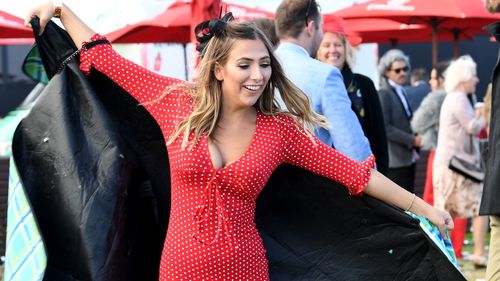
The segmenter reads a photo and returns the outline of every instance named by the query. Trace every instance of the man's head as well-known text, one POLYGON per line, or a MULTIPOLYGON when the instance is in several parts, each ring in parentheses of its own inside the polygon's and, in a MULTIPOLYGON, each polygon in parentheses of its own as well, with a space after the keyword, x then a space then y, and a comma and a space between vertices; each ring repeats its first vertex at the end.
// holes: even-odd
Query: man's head
POLYGON ((411 77, 411 84, 412 86, 416 86, 417 84, 418 83, 423 81, 426 82, 429 80, 429 76, 426 71, 425 68, 420 67, 412 70, 411 77))
POLYGON ((315 56, 323 37, 322 24, 322 17, 318 3, 314 0, 283 0, 276 12, 275 19, 277 34, 281 41, 291 41, 300 45, 306 49, 313 58, 315 56))
POLYGON ((485 6, 487 10, 491 13, 495 13, 500 12, 500 0, 485 0, 485 6))
POLYGON ((403 85, 407 82, 408 74, 411 68, 409 58, 400 50, 396 49, 392 49, 385 53, 380 60, 378 67, 379 74, 381 79, 381 86, 388 81, 386 80, 391 80, 397 84, 403 85))

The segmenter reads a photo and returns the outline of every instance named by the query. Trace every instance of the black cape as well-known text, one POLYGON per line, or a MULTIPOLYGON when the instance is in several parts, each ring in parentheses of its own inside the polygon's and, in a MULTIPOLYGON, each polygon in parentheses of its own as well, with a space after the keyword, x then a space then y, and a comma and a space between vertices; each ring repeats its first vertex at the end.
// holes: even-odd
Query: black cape
MULTIPOLYGON (((13 145, 14 159, 41 231, 48 255, 48 263, 44 280, 157 280, 162 246, 168 224, 170 194, 168 156, 160 129, 146 111, 122 89, 96 70, 86 77, 80 70, 77 56, 58 71, 62 61, 76 49, 68 36, 53 23, 49 23, 44 34, 35 38, 51 81, 30 114, 22 122, 15 133, 13 145)), ((418 223, 400 210, 367 196, 357 197, 349 196, 345 187, 335 182, 292 166, 282 165, 275 171, 257 202, 256 223, 264 241, 269 261, 271 280, 465 280, 459 272, 418 227, 418 223)))

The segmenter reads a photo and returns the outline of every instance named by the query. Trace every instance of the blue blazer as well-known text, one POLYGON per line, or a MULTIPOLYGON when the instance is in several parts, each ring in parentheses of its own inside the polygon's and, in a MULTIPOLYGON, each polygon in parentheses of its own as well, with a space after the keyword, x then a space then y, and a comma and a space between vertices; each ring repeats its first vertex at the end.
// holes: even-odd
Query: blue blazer
MULTIPOLYGON (((368 140, 365 136, 357 117, 351 108, 351 102, 347 94, 340 71, 336 68, 312 58, 305 49, 298 45, 290 43, 281 43, 276 50, 275 53, 284 69, 287 76, 294 84, 308 95, 312 103, 313 109, 318 113, 325 116, 330 127, 329 130, 321 128, 316 129, 315 134, 320 140, 328 145, 333 146, 339 151, 349 157, 358 161, 362 161, 372 154, 368 140)), ((282 108, 285 108, 283 102, 280 100, 282 108)))

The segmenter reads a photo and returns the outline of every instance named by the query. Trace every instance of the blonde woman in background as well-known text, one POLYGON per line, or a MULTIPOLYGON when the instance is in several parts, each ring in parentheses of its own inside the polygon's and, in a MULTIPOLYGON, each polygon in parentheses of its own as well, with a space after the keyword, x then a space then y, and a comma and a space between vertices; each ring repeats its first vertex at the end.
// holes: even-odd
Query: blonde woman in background
POLYGON ((476 92, 476 85, 479 81, 477 74, 476 64, 470 56, 462 56, 450 64, 445 75, 445 90, 447 94, 443 102, 441 109, 439 125, 438 141, 433 166, 434 200, 434 206, 447 211, 455 218, 466 218, 473 217, 474 251, 472 261, 476 267, 484 267, 486 263, 484 240, 488 217, 478 216, 480 202, 483 185, 473 181, 451 170, 448 166, 452 157, 456 156, 469 162, 478 164, 479 159, 473 138, 487 125, 483 115, 476 116, 473 106, 467 95, 476 92))
POLYGON ((361 38, 348 34, 343 23, 342 19, 335 17, 328 17, 328 21, 323 26, 324 36, 317 52, 317 59, 338 68, 341 71, 347 92, 352 104, 352 109, 356 115, 370 144, 371 149, 376 158, 377 170, 383 174, 387 175, 388 164, 389 158, 388 154, 387 139, 382 111, 377 91, 372 80, 368 77, 357 73, 353 73, 352 69, 355 61, 355 51, 351 44, 355 45, 360 44, 361 38))

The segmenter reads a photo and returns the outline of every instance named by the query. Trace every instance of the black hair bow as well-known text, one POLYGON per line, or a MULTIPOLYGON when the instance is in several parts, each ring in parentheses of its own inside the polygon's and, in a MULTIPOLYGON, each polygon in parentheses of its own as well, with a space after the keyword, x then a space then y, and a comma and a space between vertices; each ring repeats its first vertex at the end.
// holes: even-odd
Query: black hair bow
POLYGON ((203 55, 206 47, 208 43, 213 36, 218 36, 222 33, 228 22, 234 20, 233 14, 230 12, 226 14, 221 18, 216 18, 202 22, 196 26, 195 31, 196 39, 200 44, 195 49, 203 55))

